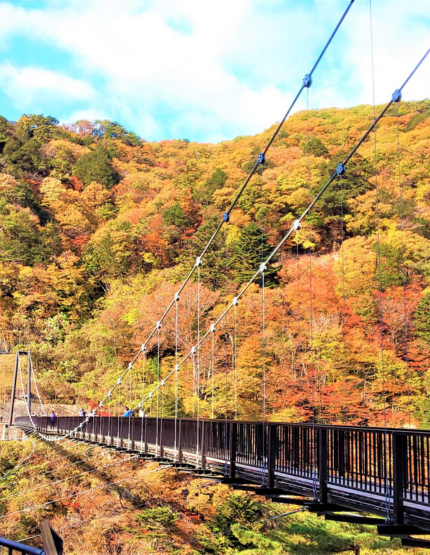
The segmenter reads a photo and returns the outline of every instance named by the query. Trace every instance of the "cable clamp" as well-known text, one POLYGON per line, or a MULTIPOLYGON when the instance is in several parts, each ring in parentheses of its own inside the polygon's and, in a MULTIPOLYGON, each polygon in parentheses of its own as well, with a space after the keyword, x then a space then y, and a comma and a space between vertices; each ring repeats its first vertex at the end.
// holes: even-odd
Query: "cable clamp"
POLYGON ((346 170, 345 168, 345 164, 341 162, 341 163, 338 164, 336 168, 336 174, 339 176, 344 175, 346 170))
POLYGON ((230 219, 230 215, 229 212, 225 212, 223 215, 223 221, 226 223, 228 223, 230 219))
POLYGON ((132 370, 133 366, 133 364, 131 363, 129 363, 128 368, 128 370, 132 370))
POLYGON ((213 323, 210 327, 210 332, 213 333, 216 331, 216 328, 214 324, 213 323))
POLYGON ((141 349, 142 352, 145 352, 146 350, 146 344, 142 344, 141 349))
POLYGON ((396 103, 400 102, 402 98, 402 93, 400 89, 397 89, 393 92, 392 97, 392 101, 396 103))
POLYGON ((180 296, 178 292, 176 294, 175 292, 174 301, 177 302, 180 300, 180 296))
POLYGON ((103 407, 103 401, 101 401, 98 406, 101 407, 103 407))
POLYGON ((179 365, 176 365, 175 368, 175 372, 178 372, 179 370, 179 365))
POLYGON ((301 224, 299 220, 295 220, 293 224, 293 230, 297 231, 298 230, 301 228, 301 224))
POLYGON ((161 385, 163 388, 165 385, 165 380, 162 380, 161 385))
POLYGON ((152 392, 150 393, 149 393, 148 397, 151 398, 152 398, 153 394, 152 392))
POLYGON ((232 305, 235 306, 237 306, 239 301, 238 297, 234 297, 232 301, 232 305))
POLYGON ((262 273, 267 269, 267 267, 265 263, 261 263, 259 268, 259 272, 262 273))
POLYGON ((258 155, 257 163, 261 165, 263 165, 264 164, 266 160, 265 159, 265 155, 263 152, 258 155))
POLYGON ((202 262, 202 260, 200 256, 199 255, 196 259, 195 267, 196 265, 196 267, 201 266, 202 262))
POLYGON ((157 321, 156 325, 156 329, 161 329, 161 321, 157 321))
POLYGON ((141 402, 137 405, 139 409, 140 408, 142 407, 142 403, 141 402))
POLYGON ((112 395, 112 391, 109 391, 107 395, 109 397, 113 396, 112 395))
POLYGON ((196 352, 196 347, 192 347, 191 352, 191 354, 195 354, 196 352))
POLYGON ((306 88, 310 88, 312 84, 312 77, 310 74, 306 74, 303 79, 303 86, 306 88))
POLYGON ((117 382, 117 385, 121 385, 122 381, 122 380, 120 377, 117 382))

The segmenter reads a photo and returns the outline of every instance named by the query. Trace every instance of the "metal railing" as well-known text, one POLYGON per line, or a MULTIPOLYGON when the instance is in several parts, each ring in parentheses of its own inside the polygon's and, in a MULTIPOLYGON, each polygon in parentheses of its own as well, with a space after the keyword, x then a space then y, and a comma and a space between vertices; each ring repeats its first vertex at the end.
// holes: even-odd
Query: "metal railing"
MULTIPOLYGON (((75 433, 77 438, 189 463, 202 468, 217 467, 233 478, 243 472, 260 477, 269 488, 281 480, 300 480, 305 491, 316 491, 320 502, 326 502, 331 492, 345 490, 376 500, 375 507, 387 503, 393 521, 402 523, 406 504, 414 504, 415 510, 424 510, 430 522, 430 431, 317 425, 268 422, 264 424, 260 422, 180 419, 166 418, 131 418, 108 416, 92 418, 82 430, 75 433)), ((85 421, 83 417, 59 417, 52 423, 48 417, 36 417, 34 420, 40 432, 56 434, 66 433, 85 421)), ((17 425, 30 425, 29 420, 25 417, 15 419, 17 425)))
POLYGON ((35 548, 22 543, 12 541, 2 537, 0 537, 0 553, 4 551, 1 547, 7 548, 8 555, 13 555, 11 554, 18 553, 24 555, 45 555, 44 549, 35 548))
POLYGON ((50 526, 49 521, 45 520, 41 525, 41 536, 43 544, 43 549, 30 546, 26 544, 6 539, 7 538, 0 537, 0 552, 4 552, 2 548, 7 549, 8 555, 12 555, 17 553, 23 555, 63 555, 63 540, 50 526))

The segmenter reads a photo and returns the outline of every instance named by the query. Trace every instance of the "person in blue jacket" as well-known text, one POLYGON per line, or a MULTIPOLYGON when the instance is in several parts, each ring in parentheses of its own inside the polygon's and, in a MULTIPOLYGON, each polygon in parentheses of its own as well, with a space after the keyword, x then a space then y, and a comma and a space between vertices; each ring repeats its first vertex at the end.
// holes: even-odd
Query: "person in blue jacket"
POLYGON ((123 417, 130 417, 134 416, 134 411, 130 409, 128 408, 130 407, 126 407, 124 412, 123 417))

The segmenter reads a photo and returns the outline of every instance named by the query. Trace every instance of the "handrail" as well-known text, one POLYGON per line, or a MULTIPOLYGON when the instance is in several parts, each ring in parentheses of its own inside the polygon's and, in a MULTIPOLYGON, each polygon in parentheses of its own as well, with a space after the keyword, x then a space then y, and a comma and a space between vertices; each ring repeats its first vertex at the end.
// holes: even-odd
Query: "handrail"
MULTIPOLYGON (((370 426, 337 425, 325 424, 314 424, 311 422, 294 422, 266 421, 266 425, 276 425, 274 426, 285 425, 291 427, 300 427, 326 429, 368 431, 383 432, 410 433, 430 436, 430 429, 401 428, 397 428, 370 426)), ((223 422, 243 424, 261 424, 261 420, 240 420, 220 418, 221 419, 208 419, 200 418, 199 420, 209 423, 212 422, 223 422)), ((129 417, 125 417, 116 415, 106 416, 99 416, 98 414, 91 417, 96 419, 105 418, 123 418, 128 421, 129 417)), ((85 417, 73 416, 57 416, 55 422, 70 418, 80 418, 83 422, 85 417)), ((25 416, 15 418, 14 423, 18 424, 24 422, 29 422, 29 418, 25 416)), ((177 419, 179 420, 192 422, 197 420, 192 418, 182 417, 177 419)), ((49 416, 32 417, 37 422, 38 417, 49 420, 49 416)), ((165 415, 164 420, 170 420, 174 421, 176 417, 166 417, 165 415)), ((144 416, 149 420, 156 420, 156 417, 144 416)), ((130 417, 135 420, 140 420, 140 416, 130 417)))
POLYGON ((24 555, 45 555, 45 551, 43 549, 37 548, 21 543, 6 539, 7 538, 0 537, 0 545, 9 549, 9 553, 11 554, 15 551, 17 551, 24 555))
MULTIPOLYGON (((144 457, 173 461, 177 466, 186 463, 201 469, 213 468, 231 480, 241 476, 252 477, 256 483, 261 482, 271 488, 286 488, 300 495, 311 495, 320 503, 346 504, 346 510, 355 509, 385 516, 388 510, 393 522, 400 525, 407 518, 415 518, 413 511, 418 511, 421 525, 430 531, 430 431, 405 429, 335 425, 313 425, 309 423, 293 423, 203 419, 171 418, 107 416, 93 416, 82 431, 76 426, 84 417, 74 416, 63 416, 51 423, 48 417, 34 417, 37 430, 53 436, 71 432, 73 438, 109 447, 139 453, 144 457)), ((16 418, 16 425, 29 429, 27 417, 16 418)))

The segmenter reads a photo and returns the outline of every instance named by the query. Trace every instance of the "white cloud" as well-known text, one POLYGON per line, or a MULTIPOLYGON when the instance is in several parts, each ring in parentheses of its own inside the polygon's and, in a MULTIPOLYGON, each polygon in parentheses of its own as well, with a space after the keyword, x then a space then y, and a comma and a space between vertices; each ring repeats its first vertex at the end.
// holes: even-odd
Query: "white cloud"
POLYGON ((25 67, 19 68, 7 63, 0 64, 0 81, 3 92, 7 94, 17 106, 18 105, 24 109, 30 108, 34 103, 40 102, 41 94, 46 99, 57 99, 60 94, 63 100, 72 99, 90 99, 95 94, 92 86, 85 82, 54 71, 33 67, 25 67))
MULTIPOLYGON (((9 2, 0 3, 0 45, 5 45, 10 37, 22 35, 67 52, 73 58, 81 78, 60 77, 57 73, 41 70, 30 79, 15 68, 15 76, 1 86, 16 91, 26 110, 39 92, 65 90, 70 97, 85 100, 79 112, 100 114, 119 121, 147 138, 174 136, 208 140, 258 132, 281 118, 300 85, 302 77, 310 68, 346 6, 347 0, 307 2, 283 2, 279 0, 121 0, 52 0, 43 10, 14 6, 9 2), (31 91, 25 94, 19 88, 29 82, 31 91)), ((310 92, 311 107, 342 106, 372 102, 368 2, 356 2, 315 75, 314 84, 310 92)), ((427 0, 392 1, 374 0, 374 45, 377 103, 386 101, 425 50, 430 23, 427 0)), ((405 91, 405 98, 422 98, 429 95, 430 59, 405 91)), ((296 108, 305 108, 302 100, 296 108)))

